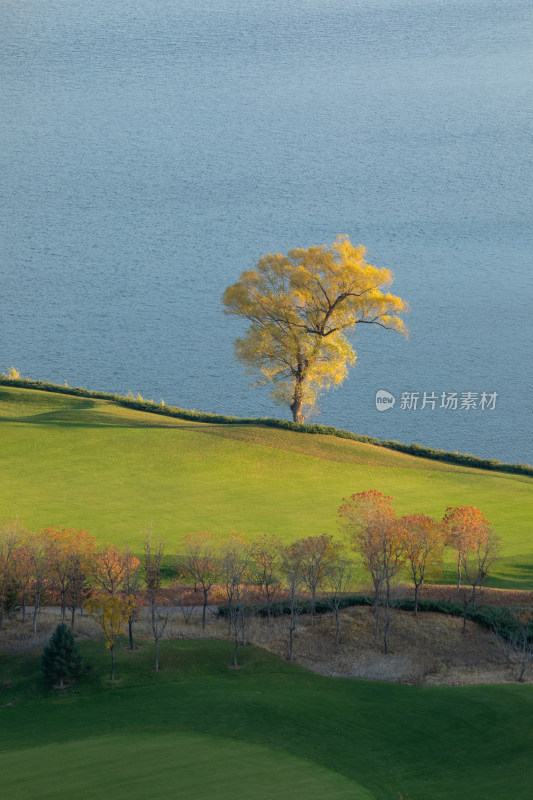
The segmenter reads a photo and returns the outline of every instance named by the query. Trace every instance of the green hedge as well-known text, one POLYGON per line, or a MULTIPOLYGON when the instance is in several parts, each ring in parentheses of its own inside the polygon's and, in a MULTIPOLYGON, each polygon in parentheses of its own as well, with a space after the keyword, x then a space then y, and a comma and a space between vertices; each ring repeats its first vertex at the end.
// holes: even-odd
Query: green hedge
POLYGON ((328 435, 370 444, 423 458, 480 469, 533 476, 533 467, 528 464, 510 464, 491 459, 484 459, 471 455, 445 451, 419 445, 415 443, 409 445, 395 441, 381 440, 328 426, 316 424, 302 424, 274 418, 243 418, 192 410, 188 410, 115 394, 87 390, 82 387, 69 387, 26 378, 11 379, 5 376, 0 376, 0 385, 5 385, 81 397, 110 400, 121 406, 159 415, 199 422, 206 422, 219 424, 260 425, 302 433, 320 435, 328 435))

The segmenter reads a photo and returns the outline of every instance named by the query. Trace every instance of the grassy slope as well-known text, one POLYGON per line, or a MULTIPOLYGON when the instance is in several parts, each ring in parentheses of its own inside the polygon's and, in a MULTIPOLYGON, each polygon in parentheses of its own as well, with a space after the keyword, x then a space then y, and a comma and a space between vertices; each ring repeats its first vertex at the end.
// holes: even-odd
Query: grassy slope
POLYGON ((505 559, 499 567, 496 585, 529 587, 533 565, 530 521, 533 517, 533 478, 490 472, 449 465, 333 437, 313 436, 261 427, 216 425, 176 420, 125 409, 108 402, 0 386, 0 439, 3 448, 0 463, 0 517, 20 516, 28 527, 36 528, 51 524, 88 529, 100 540, 139 548, 145 526, 153 522, 156 532, 167 538, 170 548, 177 547, 184 533, 207 528, 220 535, 237 528, 253 536, 262 531, 274 531, 286 539, 336 530, 336 511, 343 497, 373 487, 393 496, 399 513, 421 512, 441 517, 447 505, 473 504, 481 508, 503 537, 505 559))
POLYGON ((515 685, 461 688, 408 687, 319 677, 251 647, 241 651, 242 670, 228 670, 232 644, 213 641, 163 641, 160 654, 163 671, 156 675, 151 669, 153 646, 147 643, 133 654, 121 648, 117 655, 117 685, 111 688, 106 678, 109 656, 100 642, 85 642, 83 649, 95 666, 78 691, 55 698, 41 688, 37 654, 0 660, 0 768, 6 797, 50 799, 60 785, 81 800, 104 797, 137 798, 172 796, 197 798, 245 796, 251 798, 351 798, 355 800, 396 800, 400 792, 418 800, 509 798, 527 800, 531 797, 530 755, 533 744, 533 687, 515 685))

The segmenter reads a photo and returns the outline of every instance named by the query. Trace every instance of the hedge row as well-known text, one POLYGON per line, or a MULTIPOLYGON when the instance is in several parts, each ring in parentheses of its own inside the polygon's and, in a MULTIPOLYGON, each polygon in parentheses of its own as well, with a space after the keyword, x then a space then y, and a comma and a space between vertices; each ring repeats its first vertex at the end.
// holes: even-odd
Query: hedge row
POLYGON ((302 424, 274 418, 243 418, 184 409, 159 404, 138 398, 88 390, 82 387, 69 387, 26 378, 11 379, 5 376, 0 376, 0 385, 6 385, 81 397, 110 400, 121 406, 160 415, 193 421, 221 424, 252 425, 267 426, 301 433, 332 436, 370 444, 423 458, 480 469, 533 476, 533 467, 528 464, 507 464, 494 459, 484 459, 471 455, 445 451, 423 446, 413 443, 409 445, 395 441, 382 440, 319 424, 302 424))
MULTIPOLYGON (((488 605, 480 605, 474 608, 467 605, 466 612, 466 618, 506 638, 516 632, 517 626, 511 611, 507 607, 488 605)), ((465 611, 463 603, 427 600, 418 600, 418 611, 440 613, 463 618, 465 611)), ((366 594, 340 598, 339 605, 340 609, 357 606, 373 606, 373 599, 366 594)), ((390 604, 392 608, 408 611, 414 611, 414 599, 392 600, 390 604)), ((274 603, 271 607, 271 614, 278 617, 290 615, 290 606, 286 603, 274 603)), ((268 616, 268 608, 265 604, 248 606, 246 610, 251 615, 263 617, 268 616)), ((321 614, 332 611, 332 602, 322 599, 316 601, 314 613, 321 614)), ((221 617, 228 618, 231 608, 227 605, 218 606, 218 612, 221 617)), ((300 613, 305 614, 310 613, 311 607, 310 601, 305 601, 300 608, 300 613)))

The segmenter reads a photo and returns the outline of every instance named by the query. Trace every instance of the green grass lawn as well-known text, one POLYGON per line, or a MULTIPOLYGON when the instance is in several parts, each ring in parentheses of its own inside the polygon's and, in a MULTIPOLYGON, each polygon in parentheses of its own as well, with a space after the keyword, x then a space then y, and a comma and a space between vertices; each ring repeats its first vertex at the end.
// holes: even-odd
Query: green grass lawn
MULTIPOLYGON (((0 517, 19 517, 32 529, 53 525, 88 529, 100 541, 140 548, 145 528, 152 523, 156 532, 167 540, 169 553, 178 548, 184 533, 208 529, 220 536, 236 528, 252 537, 261 532, 276 532, 287 541, 303 536, 337 531, 337 509, 344 496, 374 488, 393 496, 398 513, 426 513, 440 518, 448 505, 476 505, 485 513, 503 539, 504 558, 496 570, 493 585, 530 589, 533 578, 533 479, 525 476, 483 471, 422 459, 370 445, 328 436, 313 436, 258 426, 236 426, 189 422, 126 409, 110 402, 0 386, 0 517)), ((442 579, 453 581, 451 563, 442 579)))
POLYGON ((117 682, 113 687, 107 678, 109 656, 101 642, 82 642, 82 652, 94 665, 80 685, 59 696, 44 688, 39 672, 39 653, 0 658, 0 797, 37 800, 65 795, 85 800, 109 797, 130 800, 152 798, 251 798, 397 800, 400 792, 415 800, 528 800, 531 796, 531 750, 533 746, 533 686, 506 685, 456 688, 416 687, 325 678, 286 663, 257 648, 241 649, 241 670, 229 670, 232 646, 227 641, 162 641, 160 674, 152 671, 153 644, 147 641, 131 654, 122 644, 117 653, 117 682))

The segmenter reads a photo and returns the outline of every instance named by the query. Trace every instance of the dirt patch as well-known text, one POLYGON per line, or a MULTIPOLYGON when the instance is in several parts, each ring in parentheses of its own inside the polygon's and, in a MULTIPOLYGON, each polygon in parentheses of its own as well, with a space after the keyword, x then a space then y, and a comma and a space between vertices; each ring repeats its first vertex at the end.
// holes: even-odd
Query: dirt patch
MULTIPOLYGON (((507 657, 503 643, 497 641, 490 632, 475 623, 467 621, 466 632, 462 633, 463 619, 435 613, 420 613, 416 619, 410 612, 393 611, 389 632, 389 653, 384 655, 382 637, 376 638, 374 613, 370 607, 354 607, 341 612, 339 645, 335 646, 335 625, 333 615, 316 616, 312 627, 309 618, 301 617, 295 635, 294 657, 296 663, 326 676, 388 681, 419 685, 460 685, 509 682, 517 681, 518 667, 512 656, 507 657)), ((264 630, 255 629, 252 637, 255 643, 282 657, 287 655, 286 623, 276 619, 269 634, 264 630)), ((533 680, 526 672, 526 680, 533 680)))

